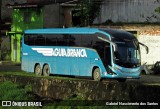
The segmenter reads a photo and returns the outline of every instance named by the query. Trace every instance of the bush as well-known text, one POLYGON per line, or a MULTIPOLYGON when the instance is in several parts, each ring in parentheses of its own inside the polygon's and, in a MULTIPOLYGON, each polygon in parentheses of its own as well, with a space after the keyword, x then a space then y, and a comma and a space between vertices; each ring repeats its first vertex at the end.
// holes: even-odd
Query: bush
POLYGON ((29 96, 28 98, 27 93, 26 89, 25 89, 21 86, 14 83, 10 81, 4 81, 6 82, 2 82, 0 85, 0 93, 1 91, 0 95, 0 99, 3 100, 29 100, 29 96))

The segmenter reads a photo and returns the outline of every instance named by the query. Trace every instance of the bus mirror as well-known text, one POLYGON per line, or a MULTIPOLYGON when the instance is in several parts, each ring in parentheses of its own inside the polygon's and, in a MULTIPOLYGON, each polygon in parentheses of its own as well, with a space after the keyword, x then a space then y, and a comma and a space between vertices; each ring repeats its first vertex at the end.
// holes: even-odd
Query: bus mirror
POLYGON ((113 48, 114 52, 117 52, 117 44, 111 41, 104 38, 98 36, 98 39, 102 40, 111 44, 112 46, 113 44, 113 48))
POLYGON ((144 44, 139 42, 139 44, 145 47, 147 55, 149 52, 149 48, 144 44))
POLYGON ((117 52, 117 45, 116 44, 112 44, 113 46, 114 52, 117 52))

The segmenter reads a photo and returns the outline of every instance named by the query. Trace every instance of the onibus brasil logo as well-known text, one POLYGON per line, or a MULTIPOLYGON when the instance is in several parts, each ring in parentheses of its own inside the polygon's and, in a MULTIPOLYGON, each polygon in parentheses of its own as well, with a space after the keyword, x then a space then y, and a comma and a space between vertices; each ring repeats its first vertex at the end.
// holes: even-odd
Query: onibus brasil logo
POLYGON ((87 54, 85 49, 81 49, 75 48, 77 49, 73 48, 74 49, 67 48, 69 49, 61 48, 32 48, 32 50, 34 50, 38 52, 39 53, 40 53, 45 56, 53 56, 68 57, 87 57, 87 54))

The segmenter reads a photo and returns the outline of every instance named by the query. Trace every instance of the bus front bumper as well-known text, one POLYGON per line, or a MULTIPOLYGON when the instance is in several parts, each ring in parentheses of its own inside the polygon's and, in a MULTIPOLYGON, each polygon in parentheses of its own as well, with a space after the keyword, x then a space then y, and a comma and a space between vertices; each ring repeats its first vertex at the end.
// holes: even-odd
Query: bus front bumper
POLYGON ((125 79, 129 78, 132 79, 130 78, 135 78, 136 79, 140 78, 140 67, 134 68, 122 68, 122 67, 120 68, 116 67, 112 67, 111 70, 112 70, 110 74, 110 72, 103 72, 102 74, 102 78, 127 78, 125 79))

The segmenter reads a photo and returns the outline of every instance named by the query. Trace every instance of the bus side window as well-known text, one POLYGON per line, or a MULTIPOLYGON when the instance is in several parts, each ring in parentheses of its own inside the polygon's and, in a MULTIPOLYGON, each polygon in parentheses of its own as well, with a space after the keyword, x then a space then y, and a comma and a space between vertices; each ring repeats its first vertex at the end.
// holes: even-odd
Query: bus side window
POLYGON ((83 34, 79 37, 81 37, 81 46, 83 47, 92 48, 92 38, 93 40, 92 36, 93 37, 91 33, 91 35, 89 34, 84 34, 86 35, 83 34))
POLYGON ((57 37, 57 46, 67 46, 69 44, 66 42, 69 42, 65 39, 68 37, 66 35, 58 34, 57 37))
POLYGON ((25 34, 24 39, 24 43, 27 45, 32 45, 30 46, 35 45, 36 35, 29 34, 25 34))
POLYGON ((44 45, 49 46, 56 46, 57 44, 57 36, 55 34, 49 35, 51 34, 47 35, 49 34, 45 35, 46 41, 45 43, 47 43, 44 45))
POLYGON ((69 46, 77 47, 80 47, 81 42, 81 38, 79 34, 73 34, 71 35, 69 41, 70 39, 69 43, 70 41, 69 46))
POLYGON ((76 38, 72 35, 68 35, 68 46, 75 46, 76 44, 75 45, 75 40, 76 38))
POLYGON ((45 46, 45 37, 42 35, 37 35, 37 37, 35 41, 35 45, 38 46, 45 46))

